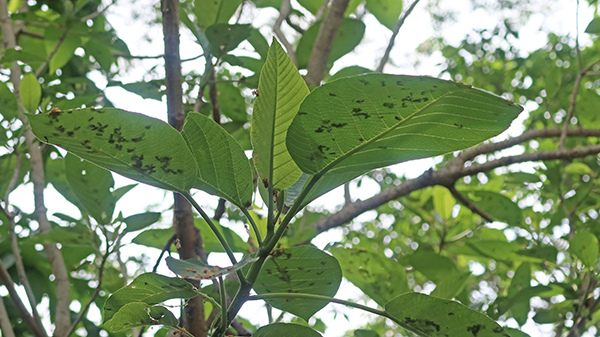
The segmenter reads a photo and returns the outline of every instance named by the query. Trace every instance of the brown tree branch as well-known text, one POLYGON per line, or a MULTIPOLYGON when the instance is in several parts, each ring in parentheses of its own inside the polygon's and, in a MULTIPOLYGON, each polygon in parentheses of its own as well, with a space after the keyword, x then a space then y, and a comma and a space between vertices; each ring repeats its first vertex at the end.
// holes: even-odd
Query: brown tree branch
MULTIPOLYGON (((546 160, 567 159, 579 158, 600 153, 600 145, 594 145, 579 148, 536 152, 504 157, 481 164, 475 163, 465 167, 465 161, 461 154, 436 171, 430 169, 417 178, 407 180, 397 186, 392 187, 366 200, 360 200, 344 206, 341 210, 334 214, 324 217, 310 225, 320 233, 347 223, 362 213, 376 208, 390 201, 407 195, 416 190, 437 185, 451 186, 460 178, 506 166, 517 163, 546 160)), ((482 152, 481 147, 490 150, 488 153, 513 146, 513 141, 510 139, 505 142, 484 144, 469 150, 471 155, 482 152)), ((542 130, 532 130, 523 134, 529 137, 515 137, 524 141, 535 135, 546 138, 560 135, 561 128, 542 130)), ((600 130, 568 129, 568 134, 574 136, 585 137, 589 134, 600 134, 600 130)))
POLYGON ((2 331, 5 337, 15 337, 15 334, 11 323, 9 319, 8 313, 4 304, 3 297, 0 297, 0 331, 2 331))
POLYGON ((398 34, 400 29, 404 24, 407 17, 409 16, 420 0, 414 0, 408 9, 403 13, 394 29, 391 37, 387 47, 381 60, 376 70, 377 74, 382 72, 389 59, 390 54, 395 42, 395 40, 398 34))
MULTIPOLYGON (((166 74, 166 89, 168 120, 170 125, 181 132, 185 121, 185 114, 183 104, 183 98, 180 47, 179 24, 179 0, 161 0, 161 7, 163 22, 165 70, 166 74)), ((178 250, 181 259, 197 258, 196 252, 198 247, 202 247, 201 233, 194 223, 194 215, 190 204, 185 197, 178 193, 174 193, 174 213, 173 220, 175 233, 181 244, 178 250)), ((183 326, 188 332, 197 337, 205 337, 208 333, 208 326, 205 321, 204 306, 203 300, 199 296, 188 301, 187 305, 182 310, 183 326)), ((199 287, 199 281, 190 281, 194 286, 199 287)))
POLYGON ((337 35, 337 33, 344 17, 344 14, 348 6, 349 0, 333 0, 330 10, 326 17, 322 23, 313 47, 307 68, 308 72, 305 78, 306 83, 309 85, 319 86, 327 70, 327 66, 333 43, 337 35))
POLYGON ((475 204, 468 198, 457 190, 456 190, 455 186, 449 186, 448 189, 454 197, 456 199, 469 209, 474 213, 479 215, 487 222, 493 222, 494 220, 490 215, 480 208, 475 204))

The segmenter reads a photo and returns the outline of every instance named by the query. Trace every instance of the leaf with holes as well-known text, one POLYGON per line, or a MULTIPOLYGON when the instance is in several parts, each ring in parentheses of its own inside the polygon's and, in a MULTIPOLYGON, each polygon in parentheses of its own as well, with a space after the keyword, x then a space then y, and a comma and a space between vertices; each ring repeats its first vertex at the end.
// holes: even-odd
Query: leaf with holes
POLYGON ((256 261, 257 260, 248 256, 234 265, 226 267, 211 266, 203 263, 198 260, 194 259, 181 260, 175 259, 170 256, 166 258, 166 263, 170 270, 184 278, 193 279, 210 279, 229 274, 239 270, 249 263, 256 261))
MULTIPOLYGON (((254 286, 256 294, 281 293, 298 293, 322 295, 331 297, 335 295, 341 282, 342 270, 337 260, 333 257, 312 246, 301 246, 283 249, 279 251, 276 250, 272 256, 264 265, 254 286)), ((306 320, 325 306, 328 302, 293 298, 272 298, 265 301, 271 305, 281 310, 289 312, 306 320)))
POLYGON ((394 320, 398 324, 404 328, 415 333, 420 336, 432 337, 455 336, 500 337, 511 337, 496 322, 483 314, 455 301, 442 299, 418 293, 407 293, 392 300, 385 305, 385 310, 394 320))
POLYGON ((317 88, 306 97, 288 130, 287 149, 302 171, 314 175, 313 182, 319 180, 311 192, 306 202, 370 170, 414 159, 430 157, 473 146, 504 131, 523 109, 495 95, 458 83, 431 78, 380 74, 368 74, 359 76, 342 78, 317 88))
POLYGON ((195 113, 189 113, 182 134, 192 151, 199 170, 193 187, 221 197, 242 208, 250 207, 252 200, 253 186, 252 182, 253 174, 251 166, 242 148, 229 133, 208 117, 195 113))
POLYGON ((105 303, 103 311, 104 317, 103 322, 107 322, 125 305, 132 302, 142 302, 149 305, 157 304, 170 299, 176 298, 189 299, 197 296, 196 291, 192 285, 183 279, 177 278, 171 278, 153 273, 146 273, 137 277, 128 285, 118 290, 110 296, 105 303))
POLYGON ((184 193, 190 188, 195 181, 197 168, 190 151, 180 133, 165 122, 140 114, 113 108, 87 109, 73 110, 28 116, 33 132, 41 141, 57 145, 78 156, 95 164, 135 180, 157 187, 184 193))
POLYGON ((273 189, 283 190, 289 187, 299 179, 302 173, 298 167, 291 158, 286 147, 286 135, 288 127, 296 114, 304 98, 309 94, 309 90, 298 71, 278 42, 274 39, 267 58, 260 75, 259 94, 255 102, 252 117, 251 139, 254 150, 253 155, 257 170, 263 181, 268 182, 272 171, 273 189))

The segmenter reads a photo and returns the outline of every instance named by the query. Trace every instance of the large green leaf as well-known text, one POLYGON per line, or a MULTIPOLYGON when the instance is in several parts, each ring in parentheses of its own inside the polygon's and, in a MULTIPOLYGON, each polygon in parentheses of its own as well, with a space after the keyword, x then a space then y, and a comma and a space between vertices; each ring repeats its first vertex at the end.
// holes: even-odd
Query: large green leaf
MULTIPOLYGON (((355 19, 345 18, 341 24, 337 35, 332 46, 328 61, 328 67, 331 67, 335 61, 353 50, 361 41, 365 31, 365 25, 361 20, 355 19)), ((312 50, 322 23, 318 22, 306 30, 300 40, 296 51, 296 55, 299 69, 305 68, 308 64, 312 50)))
POLYGON ((78 110, 71 110, 41 115, 27 115, 34 133, 41 141, 55 144, 80 157, 100 166, 132 179, 161 188, 181 192, 188 190, 195 181, 197 168, 190 151, 180 133, 163 121, 140 114, 113 108, 90 108, 78 110))
POLYGON ((407 281, 407 277, 402 266, 397 262, 382 255, 359 249, 332 248, 330 251, 339 262, 343 270, 345 278, 359 288, 374 301, 383 306, 392 299, 410 290, 407 281))
POLYGON ((111 191, 114 186, 114 181, 111 173, 102 168, 81 159, 73 155, 69 154, 65 157, 66 178, 69 185, 83 206, 98 223, 103 225, 107 225, 111 222, 116 202, 111 191))
POLYGON ((26 73, 21 80, 20 85, 20 97, 23 105, 28 112, 34 113, 38 108, 41 97, 41 87, 36 76, 32 73, 26 73))
POLYGON ((111 332, 115 332, 133 328, 135 327, 149 325, 166 325, 174 327, 178 326, 178 321, 171 311, 165 307, 161 306, 152 306, 142 302, 132 302, 124 305, 109 321, 105 322, 104 327, 111 332))
POLYGON ((407 293, 396 298, 385 305, 385 310, 402 326, 421 336, 432 337, 461 336, 494 337, 511 337, 497 323, 481 313, 467 307, 457 302, 417 293, 407 293))
POLYGON ((153 273, 144 273, 136 278, 128 285, 118 290, 109 297, 104 306, 104 323, 109 320, 125 305, 132 302, 142 302, 149 305, 157 304, 170 299, 177 298, 189 299, 197 295, 196 291, 192 285, 184 280, 179 278, 171 278, 153 273))
POLYGON ((224 198, 236 205, 245 208, 251 205, 253 189, 252 179, 253 175, 251 166, 242 148, 229 133, 208 117, 195 113, 189 113, 182 134, 192 150, 195 159, 199 169, 193 187, 224 198))
MULTIPOLYGON (((302 246, 283 249, 266 261, 254 286, 256 294, 281 293, 299 293, 321 295, 331 297, 335 295, 341 282, 342 272, 339 264, 335 258, 312 246, 302 246)), ((293 298, 272 298, 265 301, 271 305, 281 310, 289 312, 307 320, 325 306, 328 302, 293 298)))
POLYGON ((394 29, 398 22, 399 17, 402 12, 403 4, 403 0, 366 0, 366 7, 377 19, 380 23, 392 31, 394 29))
POLYGON ((584 265, 589 268, 594 266, 598 260, 599 250, 599 243, 597 237, 593 234, 589 232, 578 232, 570 239, 569 244, 569 251, 583 262, 584 265))
POLYGON ((303 100, 309 93, 308 88, 296 68, 278 42, 274 39, 267 58, 260 75, 259 86, 259 94, 255 102, 252 117, 251 139, 254 150, 253 156, 260 178, 268 182, 271 171, 273 175, 273 189, 283 190, 289 187, 299 179, 302 173, 290 156, 286 147, 286 138, 287 130, 303 100))
POLYGON ((306 326, 301 325, 297 324, 287 323, 275 323, 260 327, 252 336, 257 337, 278 337, 282 336, 289 337, 320 337, 321 335, 316 331, 306 326))
POLYGON ((367 74, 359 76, 343 78, 324 85, 311 92, 304 101, 288 130, 287 143, 289 152, 302 171, 316 176, 320 181, 305 201, 309 201, 339 185, 373 169, 410 160, 438 155, 472 146, 498 134, 507 128, 513 119, 521 112, 522 108, 495 95, 458 83, 431 78, 380 74, 367 74))

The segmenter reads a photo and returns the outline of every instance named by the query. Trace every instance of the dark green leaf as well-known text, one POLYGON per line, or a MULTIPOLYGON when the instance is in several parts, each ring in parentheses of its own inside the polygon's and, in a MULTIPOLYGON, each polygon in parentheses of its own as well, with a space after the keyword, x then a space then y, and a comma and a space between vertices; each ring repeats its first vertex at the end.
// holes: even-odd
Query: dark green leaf
POLYGON ((285 323, 276 323, 263 326, 256 331, 252 336, 257 337, 283 337, 281 336, 290 337, 318 337, 323 336, 316 331, 308 327, 301 325, 297 324, 285 323))
POLYGON ((233 137, 211 119, 196 113, 189 113, 182 134, 193 153, 193 157, 199 168, 193 187, 224 198, 236 205, 244 208, 250 206, 254 187, 252 183, 253 173, 249 162, 243 150, 233 137))
MULTIPOLYGON (((361 20, 345 18, 340 26, 338 33, 334 41, 328 61, 328 68, 332 66, 335 61, 353 50, 361 42, 365 29, 365 25, 361 20)), ((320 29, 321 23, 318 22, 305 31, 300 41, 296 50, 296 55, 299 69, 306 68, 318 33, 320 29)))
POLYGON ((146 212, 129 216, 123 219, 127 226, 124 232, 130 232, 140 230, 145 228, 155 223, 160 219, 161 213, 157 212, 146 212))
POLYGON ((403 0, 366 0, 366 7, 377 19, 380 23, 392 31, 398 23, 399 16, 402 12, 403 4, 403 0))
MULTIPOLYGON (((529 263, 522 263, 516 270, 508 290, 508 297, 516 297, 523 289, 531 287, 531 269, 529 263)), ((519 325, 523 325, 527 320, 530 309, 529 298, 525 298, 521 297, 516 298, 511 308, 512 315, 519 325)))
POLYGON ((589 268, 595 266, 597 259, 598 261, 599 247, 598 248, 599 243, 597 237, 591 233, 587 232, 577 232, 570 240, 569 252, 581 260, 585 266, 589 268))
POLYGON ((379 337, 379 333, 378 335, 375 331, 370 330, 358 329, 354 331, 354 337, 379 337))
POLYGON ((29 239, 33 243, 59 243, 63 245, 74 246, 96 246, 95 235, 88 227, 81 224, 77 224, 69 227, 55 227, 46 233, 35 235, 29 239))
POLYGON ((457 302, 417 293, 407 293, 396 298, 385 305, 385 311, 389 313, 399 325, 421 336, 432 337, 460 336, 495 337, 499 336, 506 337, 511 337, 497 323, 481 313, 467 307, 457 302))
POLYGON ((203 30, 216 23, 227 23, 242 2, 242 0, 194 0, 194 9, 193 11, 197 19, 199 27, 203 30))
POLYGON ((71 27, 67 28, 56 24, 52 24, 45 29, 44 34, 44 41, 47 55, 54 51, 54 53, 49 63, 49 70, 51 74, 55 73, 57 69, 61 68, 68 63, 74 54, 75 50, 85 44, 90 39, 85 35, 89 28, 83 23, 79 23, 71 27))
POLYGON ((192 285, 184 280, 179 278, 171 278, 153 273, 145 273, 135 278, 129 285, 118 290, 109 297, 104 306, 104 317, 103 322, 107 322, 125 305, 132 302, 142 302, 148 305, 154 305, 170 299, 177 298, 189 299, 197 295, 196 291, 192 285))
POLYGON ((250 36, 251 31, 251 27, 249 24, 239 25, 230 25, 222 23, 218 23, 212 25, 206 29, 206 36, 210 45, 210 50, 213 55, 219 57, 236 48, 239 44, 250 36))
POLYGON ((409 256, 409 261, 413 268, 424 275, 436 284, 436 288, 432 294, 439 297, 446 298, 453 298, 461 292, 470 273, 460 271, 456 266, 452 259, 438 254, 432 251, 417 252, 409 256))
POLYGON ((600 34, 600 18, 593 18, 588 25, 585 30, 586 33, 591 34, 596 34, 596 35, 600 34))
POLYGON ((165 189, 184 192, 190 188, 197 175, 197 167, 191 153, 179 132, 163 121, 140 114, 112 108, 102 108, 100 109, 90 109, 72 110, 42 115, 29 115, 28 119, 36 136, 42 141, 58 145, 86 160, 132 179, 165 189))
MULTIPOLYGON (((174 233, 173 229, 169 228, 163 229, 147 229, 138 234, 132 241, 133 243, 162 250, 168 241, 173 235, 174 233)), ((173 245, 169 246, 169 251, 173 251, 173 245)), ((206 247, 204 248, 208 251, 210 250, 206 247)), ((204 231, 203 234, 204 237, 204 231)))
POLYGON ((520 207, 507 197, 497 192, 478 190, 467 193, 473 203, 490 215, 494 220, 504 222, 512 226, 520 226, 522 221, 522 213, 520 207))
MULTIPOLYGON (((337 260, 333 257, 312 246, 302 246, 283 249, 279 254, 274 254, 272 258, 268 259, 264 265, 254 286, 256 294, 281 293, 300 293, 321 295, 330 297, 335 295, 341 282, 342 271, 337 260)), ((271 305, 281 310, 289 312, 307 320, 325 306, 328 302, 293 298, 272 298, 265 301, 271 305)))
POLYGON ((4 82, 0 82, 0 115, 6 120, 10 121, 18 116, 18 106, 16 97, 14 94, 7 86, 4 82))
POLYGON ((174 327, 178 326, 178 319, 167 308, 160 306, 152 306, 142 302, 132 302, 124 305, 110 320, 105 322, 104 327, 111 332, 116 332, 141 326, 150 325, 166 325, 174 327))
POLYGON ((408 284, 406 275, 402 266, 397 262, 382 255, 377 254, 360 249, 331 248, 330 251, 340 264, 345 278, 356 286, 377 303, 382 306, 394 298, 410 290, 408 284))
POLYGON ((315 175, 320 179, 305 202, 310 200, 372 169, 414 159, 438 155, 475 145, 505 130, 516 116, 522 111, 521 107, 488 93, 462 84, 430 78, 379 74, 368 74, 359 76, 343 78, 317 88, 306 97, 288 130, 287 143, 289 153, 302 171, 315 175))
POLYGON ((123 84, 124 83, 114 82, 109 85, 120 85, 124 89, 128 91, 136 94, 140 96, 145 99, 154 99, 160 101, 165 94, 164 89, 161 89, 161 86, 164 85, 164 80, 151 80, 153 81, 148 81, 127 83, 123 84))

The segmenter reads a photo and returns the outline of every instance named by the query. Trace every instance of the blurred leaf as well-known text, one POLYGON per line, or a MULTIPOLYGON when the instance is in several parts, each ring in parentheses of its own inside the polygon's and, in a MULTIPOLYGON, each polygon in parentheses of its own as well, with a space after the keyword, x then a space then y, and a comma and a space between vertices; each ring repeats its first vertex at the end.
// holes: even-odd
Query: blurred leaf
POLYGON ((168 256, 166 259, 166 263, 170 270, 184 278, 191 279, 210 279, 230 274, 239 270, 248 264, 255 261, 257 259, 252 259, 248 256, 240 261, 236 264, 228 267, 211 266, 203 263, 197 259, 178 260, 168 256))
POLYGON ((18 106, 16 97, 12 91, 7 87, 6 83, 0 81, 0 114, 5 120, 10 121, 18 116, 18 106))
POLYGON ((409 261, 413 268, 424 275, 436 284, 436 288, 432 294, 439 297, 448 298, 452 298, 461 292, 470 273, 460 271, 452 260, 446 256, 442 256, 432 251, 423 251, 421 252, 416 252, 409 256, 409 261))
POLYGON ((593 18, 588 25, 585 30, 586 33, 591 34, 596 34, 596 35, 600 34, 600 18, 593 18))
POLYGON ((41 87, 36 76, 32 73, 26 73, 21 80, 20 87, 20 97, 24 107, 28 112, 33 113, 38 109, 41 96, 41 87))
POLYGON ((128 226, 125 228, 125 232, 131 232, 143 229, 155 223, 160 219, 161 213, 157 212, 144 212, 146 213, 141 213, 129 216, 123 219, 123 221, 128 226))
POLYGON ((564 167, 564 171, 571 174, 582 175, 590 174, 591 172, 593 175, 593 172, 589 166, 584 163, 580 162, 573 162, 564 167))
POLYGON ((403 0, 366 0, 366 7, 377 19, 381 24, 391 30, 393 30, 398 23, 398 20, 402 12, 403 4, 403 0))
POLYGON ((132 302, 124 305, 119 310, 109 321, 105 321, 104 325, 106 329, 112 332, 116 332, 141 326, 150 325, 166 325, 174 327, 178 327, 178 319, 167 308, 160 306, 152 306, 142 302, 132 302))
POLYGON ((316 331, 308 327, 301 325, 297 324, 283 323, 274 323, 272 324, 266 325, 259 328, 252 336, 257 337, 283 337, 281 336, 290 337, 319 337, 323 336, 316 331))
POLYGON ((434 208, 441 218, 445 220, 449 220, 452 216, 452 211, 454 206, 456 202, 450 191, 446 188, 441 186, 434 186, 432 192, 434 208))
POLYGON ((599 243, 597 237, 591 233, 587 232, 576 232, 574 236, 569 240, 570 245, 569 250, 572 254, 581 260, 585 266, 589 268, 593 267, 598 259, 599 249, 599 243))
POLYGON ((239 25, 230 25, 222 23, 218 23, 210 26, 206 29, 206 36, 210 45, 210 50, 213 55, 217 57, 220 57, 234 49, 243 41, 250 37, 251 31, 251 27, 249 24, 239 25))
POLYGON ((194 7, 193 11, 197 19, 199 27, 203 30, 216 23, 227 23, 242 2, 242 0, 194 0, 194 7))
POLYGON ((96 246, 96 235, 87 227, 81 224, 75 224, 77 225, 66 227, 55 227, 45 233, 32 236, 29 240, 33 243, 39 243, 43 244, 48 243, 58 243, 62 245, 73 246, 89 246, 93 247, 96 246))
POLYGON ((522 211, 514 202, 502 194, 492 191, 477 190, 468 192, 468 195, 473 203, 476 205, 497 221, 505 222, 512 226, 520 226, 522 222, 522 211))

